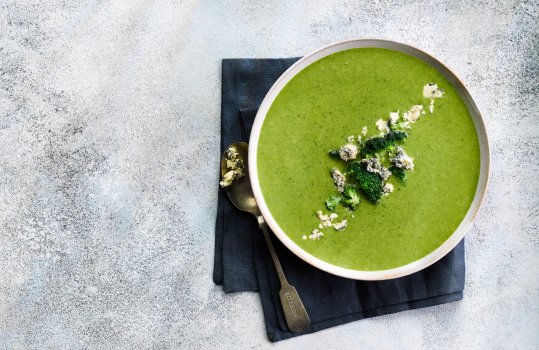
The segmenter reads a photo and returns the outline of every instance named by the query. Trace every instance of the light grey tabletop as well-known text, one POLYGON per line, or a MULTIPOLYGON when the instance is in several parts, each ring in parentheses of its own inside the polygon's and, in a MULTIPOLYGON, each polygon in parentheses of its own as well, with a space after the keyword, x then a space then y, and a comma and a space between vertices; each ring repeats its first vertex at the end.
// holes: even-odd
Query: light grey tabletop
POLYGON ((0 266, 0 349, 113 349, 218 348, 341 349, 422 348, 451 349, 539 348, 539 332, 538 140, 539 8, 538 1, 237 1, 146 1, 132 0, 76 2, 60 0, 8 0, 0 3, 0 266), (464 298, 461 302, 360 321, 275 344, 268 343, 257 293, 226 295, 211 280, 218 174, 220 111, 220 59, 227 57, 281 57, 301 55, 334 41, 361 37, 385 38, 412 44, 441 59, 466 82, 486 120, 492 149, 492 179, 486 201, 466 240, 467 277, 464 298))

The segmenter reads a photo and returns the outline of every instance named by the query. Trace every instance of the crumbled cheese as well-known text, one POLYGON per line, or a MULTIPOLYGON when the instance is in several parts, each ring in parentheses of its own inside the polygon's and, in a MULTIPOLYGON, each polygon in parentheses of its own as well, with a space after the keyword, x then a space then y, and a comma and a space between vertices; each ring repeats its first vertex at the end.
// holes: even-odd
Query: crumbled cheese
POLYGON ((389 116, 389 120, 391 124, 391 125, 395 125, 399 119, 399 111, 395 112, 390 112, 389 116))
POLYGON ((239 154, 235 146, 231 146, 233 147, 229 147, 226 151, 226 159, 234 160, 234 159, 238 158, 239 154))
POLYGON ((322 221, 328 220, 328 215, 325 215, 321 212, 323 211, 317 211, 316 214, 318 218, 322 221))
POLYGON ((339 151, 339 155, 342 160, 346 161, 356 159, 358 152, 357 146, 356 146, 352 144, 345 144, 339 151))
POLYGON ((303 235, 302 238, 303 240, 307 240, 307 236, 305 235, 303 235))
POLYGON ((389 195, 392 191, 393 193, 394 187, 391 183, 390 183, 385 183, 383 189, 384 195, 389 195))
POLYGON ((365 127, 362 127, 361 135, 363 136, 367 136, 366 135, 368 131, 367 126, 363 126, 365 127))
POLYGON ((443 89, 438 88, 437 84, 433 83, 427 83, 423 88, 423 96, 426 98, 440 98, 442 97, 444 93, 443 89))
POLYGON ((432 99, 431 98, 429 105, 429 112, 432 114, 434 110, 434 101, 436 100, 432 99))
POLYGON ((316 229, 314 230, 313 230, 311 234, 310 234, 308 238, 312 240, 316 240, 320 239, 323 235, 323 234, 320 230, 316 229))
POLYGON ((423 109, 423 105, 413 105, 409 111, 404 113, 403 118, 405 121, 413 123, 417 121, 419 118, 423 109))
POLYGON ((310 239, 318 239, 323 235, 320 230, 324 229, 325 228, 334 226, 333 222, 332 221, 336 219, 338 216, 338 214, 334 213, 325 214, 324 215, 322 211, 318 211, 317 210, 316 215, 320 220, 320 222, 317 229, 314 229, 309 237, 310 239))
POLYGON ((239 156, 239 154, 235 146, 228 148, 225 153, 226 165, 228 171, 224 174, 222 179, 220 182, 221 187, 225 188, 231 185, 235 180, 245 176, 243 161, 239 156))
POLYGON ((345 219, 341 221, 341 222, 333 224, 333 228, 336 230, 340 231, 345 229, 347 226, 347 220, 345 219))
POLYGON ((237 162, 238 162, 237 160, 233 160, 227 159, 226 161, 226 165, 228 169, 232 169, 236 167, 238 165, 237 162))
POLYGON ((238 168, 230 170, 228 172, 223 175, 223 179, 220 182, 221 187, 225 188, 229 186, 237 179, 241 178, 246 175, 245 174, 243 170, 243 168, 238 168))
POLYGON ((220 182, 220 186, 222 187, 226 187, 230 186, 235 178, 235 174, 233 170, 231 170, 224 174, 222 179, 220 182))
POLYGON ((338 214, 335 213, 325 214, 324 215, 322 211, 317 211, 316 214, 317 217, 321 222, 323 224, 327 221, 331 221, 338 217, 338 214))
POLYGON ((410 123, 407 121, 403 121, 405 122, 400 122, 398 125, 398 127, 406 129, 410 129, 411 127, 410 128, 410 123))
POLYGON ((350 143, 354 142, 354 138, 355 139, 353 135, 347 137, 347 142, 350 143))
POLYGON ((395 153, 395 157, 391 159, 391 160, 395 166, 405 169, 410 170, 414 170, 415 164, 414 166, 413 159, 409 155, 408 156, 402 147, 403 146, 398 146, 396 149, 395 153))
POLYGON ((376 123, 376 125, 379 131, 383 133, 385 133, 389 132, 388 122, 382 119, 379 119, 376 123))
POLYGON ((339 170, 335 168, 334 167, 331 171, 331 175, 336 186, 338 191, 342 193, 346 184, 346 179, 344 174, 339 170))
POLYGON ((375 173, 380 175, 380 176, 384 181, 388 179, 391 174, 391 172, 381 164, 379 159, 377 158, 368 158, 361 161, 366 164, 366 170, 372 173, 375 173))

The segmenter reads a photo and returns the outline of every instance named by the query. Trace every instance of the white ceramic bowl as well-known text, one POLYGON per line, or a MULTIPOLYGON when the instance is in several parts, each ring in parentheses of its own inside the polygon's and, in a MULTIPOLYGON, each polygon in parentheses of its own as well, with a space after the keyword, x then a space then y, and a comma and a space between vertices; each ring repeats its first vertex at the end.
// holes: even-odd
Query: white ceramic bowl
POLYGON ((490 159, 488 139, 484 122, 476 105, 463 83, 444 65, 433 57, 418 49, 407 45, 391 41, 372 39, 360 39, 338 42, 324 47, 307 55, 298 61, 287 70, 283 74, 274 84, 265 97, 259 108, 252 130, 249 143, 249 169, 251 182, 254 194, 263 216, 272 230, 284 245, 299 257, 308 263, 320 269, 339 276, 361 280, 380 280, 396 278, 411 274, 427 267, 439 260, 454 248, 462 239, 471 225, 478 212, 487 189, 489 175, 490 159), (331 264, 312 255, 301 248, 283 231, 273 217, 266 204, 258 181, 257 162, 257 148, 262 125, 268 111, 273 102, 282 89, 293 77, 310 64, 332 53, 355 48, 365 48, 367 47, 382 48, 396 50, 418 58, 435 68, 448 80, 460 95, 467 107, 473 119, 480 145, 480 174, 475 195, 467 214, 454 232, 443 244, 426 256, 409 264, 392 269, 375 271, 364 271, 344 268, 331 264))

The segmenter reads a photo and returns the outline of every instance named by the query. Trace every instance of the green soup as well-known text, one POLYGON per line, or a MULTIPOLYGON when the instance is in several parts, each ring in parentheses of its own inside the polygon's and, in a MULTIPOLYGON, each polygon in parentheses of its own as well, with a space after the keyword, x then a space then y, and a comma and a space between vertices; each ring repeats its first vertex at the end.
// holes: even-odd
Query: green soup
POLYGON ((380 270, 398 267, 422 258, 440 246, 455 230, 468 211, 475 193, 480 169, 480 155, 478 139, 472 119, 462 99, 446 79, 435 69, 418 59, 396 51, 374 48, 364 48, 342 51, 322 58, 301 71, 287 84, 274 101, 264 121, 260 134, 257 155, 258 176, 263 196, 273 217, 288 236, 307 252, 331 264, 357 270, 380 270), (408 111, 412 105, 421 104, 428 110, 429 99, 423 98, 422 88, 428 82, 433 82, 446 91, 444 97, 435 101, 434 114, 427 112, 408 130, 409 136, 403 145, 407 153, 414 158, 415 170, 408 173, 407 185, 402 185, 392 176, 389 181, 395 186, 394 192, 376 205, 369 203, 365 198, 354 212, 340 206, 337 210, 340 219, 348 218, 348 227, 343 231, 336 231, 331 228, 323 229, 324 235, 320 240, 305 240, 301 238, 319 226, 319 220, 314 213, 319 210, 327 213, 324 202, 329 196, 337 193, 329 172, 334 167, 346 171, 345 163, 328 157, 327 151, 345 145, 347 136, 360 134, 363 125, 369 128, 367 136, 379 134, 374 122, 380 118, 387 119, 390 111, 408 111))

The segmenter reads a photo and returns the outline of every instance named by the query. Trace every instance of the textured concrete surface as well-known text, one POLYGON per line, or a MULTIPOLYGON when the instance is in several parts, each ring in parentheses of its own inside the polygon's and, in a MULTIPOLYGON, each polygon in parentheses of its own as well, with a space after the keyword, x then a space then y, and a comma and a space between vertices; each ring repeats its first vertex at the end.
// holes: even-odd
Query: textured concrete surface
POLYGON ((3 0, 0 9, 0 349, 105 349, 226 348, 332 349, 407 348, 466 349, 539 348, 539 244, 537 210, 539 206, 539 135, 538 118, 539 6, 537 1, 373 1, 138 1, 3 0), (211 280, 219 139, 220 85, 220 59, 224 57, 272 57, 301 55, 333 41, 359 37, 380 37, 413 44, 446 62, 467 84, 486 119, 492 147, 492 178, 485 204, 467 238, 467 283, 463 302, 361 321, 272 345, 267 341, 257 293, 226 295, 211 280))

